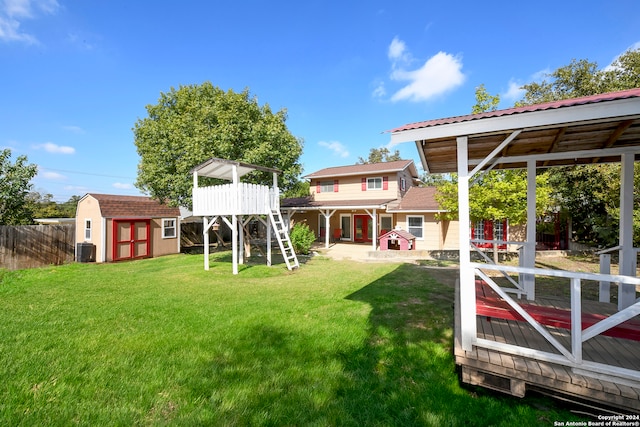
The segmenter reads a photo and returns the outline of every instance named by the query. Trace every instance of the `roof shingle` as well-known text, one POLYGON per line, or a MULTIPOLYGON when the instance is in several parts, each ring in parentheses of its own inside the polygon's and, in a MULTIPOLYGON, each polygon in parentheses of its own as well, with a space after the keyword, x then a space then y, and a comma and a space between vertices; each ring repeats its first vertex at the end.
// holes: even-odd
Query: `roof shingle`
MULTIPOLYGON (((332 167, 322 169, 307 175, 303 177, 308 179, 330 177, 348 176, 374 173, 399 172, 414 164, 412 160, 399 160, 397 161, 352 165, 332 167)), ((411 174, 417 177, 417 173, 414 166, 411 174)))
POLYGON ((179 207, 172 207, 162 204, 148 197, 142 196, 130 196, 101 194, 89 193, 88 195, 96 199, 99 203, 101 214, 104 218, 145 217, 149 218, 170 217, 180 217, 179 207))

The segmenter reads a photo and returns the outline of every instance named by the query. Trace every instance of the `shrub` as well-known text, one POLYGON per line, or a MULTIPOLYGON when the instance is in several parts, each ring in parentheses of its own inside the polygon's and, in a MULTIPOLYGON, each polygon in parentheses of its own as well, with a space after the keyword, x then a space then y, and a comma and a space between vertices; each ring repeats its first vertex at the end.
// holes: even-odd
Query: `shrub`
POLYGON ((298 223, 293 226, 290 235, 291 241, 294 249, 296 253, 301 254, 309 254, 311 246, 315 239, 316 238, 314 232, 309 228, 307 224, 302 223, 298 223))

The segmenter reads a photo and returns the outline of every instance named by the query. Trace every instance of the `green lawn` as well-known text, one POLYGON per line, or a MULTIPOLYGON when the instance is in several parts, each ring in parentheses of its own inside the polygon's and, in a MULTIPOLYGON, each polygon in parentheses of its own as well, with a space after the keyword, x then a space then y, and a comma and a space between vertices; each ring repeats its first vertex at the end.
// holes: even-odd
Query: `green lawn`
POLYGON ((431 279, 424 267, 412 265, 353 263, 314 258, 292 273, 279 264, 271 268, 255 264, 241 266, 240 275, 232 276, 229 252, 211 255, 211 271, 203 272, 201 255, 179 255, 119 264, 79 264, 12 272, 0 271, 0 425, 272 425, 433 426, 502 425, 507 426, 544 425, 576 418, 545 399, 516 399, 459 387, 452 353, 453 289, 431 279))

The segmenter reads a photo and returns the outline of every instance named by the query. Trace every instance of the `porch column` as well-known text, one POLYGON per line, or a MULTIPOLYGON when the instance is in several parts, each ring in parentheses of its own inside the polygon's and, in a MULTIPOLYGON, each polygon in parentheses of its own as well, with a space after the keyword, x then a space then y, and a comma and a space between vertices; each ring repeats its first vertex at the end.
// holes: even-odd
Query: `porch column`
MULTIPOLYGON (((526 241, 524 249, 524 261, 523 266, 527 268, 535 268, 536 230, 536 160, 527 160, 527 214, 526 241)), ((524 288, 528 300, 535 300, 535 276, 529 274, 525 274, 521 276, 524 281, 524 288)))
POLYGON ((458 200, 459 212, 459 246, 460 268, 460 293, 461 339, 462 348, 466 351, 471 351, 477 334, 476 315, 476 301, 474 272, 470 265, 470 226, 469 203, 469 183, 470 175, 468 169, 468 136, 457 137, 458 200))
POLYGON ((318 211, 324 216, 325 220, 325 248, 329 249, 330 241, 330 229, 329 231, 330 223, 330 218, 336 211, 337 210, 329 211, 330 210, 322 211, 318 211))
MULTIPOLYGON (((619 274, 627 276, 635 277, 636 259, 636 253, 633 247, 633 213, 634 179, 634 153, 626 153, 621 156, 621 168, 620 211, 620 226, 619 243, 621 247, 619 254, 619 274)), ((619 284, 618 309, 621 310, 635 303, 636 297, 635 285, 631 284, 619 284)))
POLYGON ((372 250, 376 252, 377 246, 377 215, 375 207, 373 210, 372 217, 372 228, 373 226, 372 235, 372 250))

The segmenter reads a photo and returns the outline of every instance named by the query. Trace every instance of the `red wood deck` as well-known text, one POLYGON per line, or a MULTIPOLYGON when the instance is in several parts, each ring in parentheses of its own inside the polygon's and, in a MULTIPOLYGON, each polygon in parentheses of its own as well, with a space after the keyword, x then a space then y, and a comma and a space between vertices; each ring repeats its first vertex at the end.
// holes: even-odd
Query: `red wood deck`
MULTIPOLYGON (((519 321, 527 321, 504 300, 484 281, 476 280, 476 306, 477 314, 485 316, 489 319, 494 318, 519 321)), ((519 305, 537 321, 544 325, 571 330, 571 310, 557 307, 523 303, 519 305)), ((640 341, 640 322, 632 319, 619 324, 601 334, 613 337, 640 341)), ((583 330, 607 318, 607 315, 588 312, 582 312, 582 326, 583 330)))

